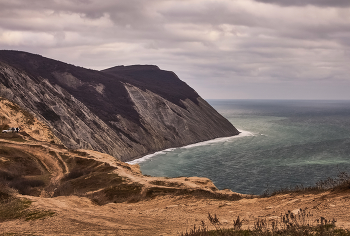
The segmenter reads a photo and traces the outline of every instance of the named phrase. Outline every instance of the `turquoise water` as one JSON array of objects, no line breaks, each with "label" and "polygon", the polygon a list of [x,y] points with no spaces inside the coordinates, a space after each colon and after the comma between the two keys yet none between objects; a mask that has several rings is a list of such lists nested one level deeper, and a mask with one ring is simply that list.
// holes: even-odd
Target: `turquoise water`
[{"label": "turquoise water", "polygon": [[219,189],[229,188],[236,192],[251,194],[261,194],[267,189],[276,189],[298,185],[313,185],[319,180],[337,176],[340,171],[350,171],[350,101],[287,101],[265,100],[209,100],[208,102],[220,113],[230,121],[235,127],[244,132],[238,137],[181,148],[173,149],[153,155],[146,160],[139,162],[142,172],[146,175],[175,177],[180,176],[200,176],[210,178]]}]

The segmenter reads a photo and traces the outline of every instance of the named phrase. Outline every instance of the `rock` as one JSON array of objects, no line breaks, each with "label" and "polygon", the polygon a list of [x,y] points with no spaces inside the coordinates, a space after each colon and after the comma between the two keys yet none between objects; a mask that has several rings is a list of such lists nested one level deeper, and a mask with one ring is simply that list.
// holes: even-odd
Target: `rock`
[{"label": "rock", "polygon": [[166,209],[173,208],[175,208],[179,206],[180,205],[170,205],[166,207]]},{"label": "rock", "polygon": [[300,210],[301,209],[296,209],[290,212],[293,213],[295,215],[299,214]]},{"label": "rock", "polygon": [[89,149],[109,154],[123,161],[129,161],[160,150],[187,145],[220,137],[226,137],[235,135],[239,133],[235,127],[218,113],[190,87],[176,76],[173,72],[161,70],[156,66],[136,66],[116,67],[101,71],[97,71],[86,69],[25,52],[0,50],[0,96],[11,100],[34,115],[49,127],[65,146],[71,149]]}]

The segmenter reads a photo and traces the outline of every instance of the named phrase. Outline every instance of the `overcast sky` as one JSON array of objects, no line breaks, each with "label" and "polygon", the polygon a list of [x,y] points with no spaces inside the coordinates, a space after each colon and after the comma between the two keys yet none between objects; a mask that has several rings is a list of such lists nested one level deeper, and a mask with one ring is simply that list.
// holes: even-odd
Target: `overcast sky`
[{"label": "overcast sky", "polygon": [[162,69],[174,71],[180,78],[191,86],[204,98],[237,99],[350,99],[350,0],[115,0],[0,0],[0,49],[10,49],[27,51],[80,66],[98,70],[118,65],[143,64],[156,64]]}]

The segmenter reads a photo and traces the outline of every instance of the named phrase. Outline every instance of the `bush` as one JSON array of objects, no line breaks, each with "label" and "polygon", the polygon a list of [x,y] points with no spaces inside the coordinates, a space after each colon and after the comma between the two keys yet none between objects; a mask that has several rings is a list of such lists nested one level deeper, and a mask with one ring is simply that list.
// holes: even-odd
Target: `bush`
[{"label": "bush", "polygon": [[260,196],[263,197],[268,197],[280,194],[295,193],[304,193],[308,192],[317,193],[332,190],[334,191],[339,190],[346,190],[350,189],[350,176],[348,173],[344,172],[340,172],[336,178],[330,178],[330,177],[325,180],[321,180],[317,182],[314,186],[308,186],[306,187],[302,185],[298,185],[293,187],[282,188],[278,190],[271,190],[273,191],[265,190],[265,192]]},{"label": "bush", "polygon": [[[34,220],[43,218],[48,216],[52,216],[56,213],[52,211],[38,210],[29,210],[30,204],[31,206],[31,201],[27,199],[22,199],[16,198],[0,190],[0,222],[2,222],[16,219],[23,218],[27,221],[30,220]],[[1,196],[3,196],[6,195],[6,198],[1,198]]]},{"label": "bush", "polygon": [[67,181],[69,180],[78,178],[86,174],[89,174],[89,171],[84,171],[76,169],[73,169],[72,171],[65,175],[62,179],[63,181]]},{"label": "bush", "polygon": [[318,217],[314,218],[312,213],[306,208],[300,210],[298,214],[294,214],[290,211],[284,214],[281,214],[280,219],[269,221],[263,218],[259,218],[254,222],[254,226],[252,229],[242,230],[242,227],[245,220],[241,220],[238,216],[233,222],[233,227],[226,229],[221,228],[221,224],[219,218],[215,215],[208,213],[208,218],[209,222],[216,230],[210,230],[203,220],[199,227],[194,226],[189,232],[181,233],[181,236],[258,236],[262,235],[266,236],[283,235],[287,236],[309,235],[329,236],[334,235],[350,236],[350,231],[341,229],[337,229],[335,225],[336,221],[335,219],[329,220],[323,217]]},{"label": "bush", "polygon": [[40,180],[34,180],[36,179],[31,180],[27,179],[18,179],[9,183],[9,187],[16,189],[17,189],[20,194],[26,195],[30,194],[30,192],[31,188],[44,186],[45,185],[44,181]]},{"label": "bush", "polygon": [[0,180],[10,181],[16,178],[17,177],[13,174],[6,171],[0,170]]}]

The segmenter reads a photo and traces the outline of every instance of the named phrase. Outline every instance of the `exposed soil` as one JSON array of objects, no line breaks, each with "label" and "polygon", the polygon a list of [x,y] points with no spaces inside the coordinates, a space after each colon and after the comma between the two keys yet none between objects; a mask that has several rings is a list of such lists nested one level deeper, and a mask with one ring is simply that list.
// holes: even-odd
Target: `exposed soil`
[{"label": "exposed soil", "polygon": [[[310,220],[320,217],[337,220],[336,226],[350,229],[350,189],[313,194],[311,193],[278,195],[267,198],[262,198],[234,193],[229,190],[218,190],[208,178],[193,177],[169,178],[143,176],[137,165],[130,165],[119,161],[109,155],[89,150],[68,150],[64,146],[37,140],[23,132],[18,134],[1,134],[0,140],[0,186],[10,185],[15,181],[42,180],[44,185],[30,187],[26,194],[17,196],[27,198],[33,201],[31,207],[55,212],[54,216],[28,222],[23,219],[11,220],[0,223],[0,235],[5,233],[23,235],[29,234],[33,235],[177,235],[190,229],[195,225],[199,226],[203,220],[209,226],[208,213],[216,214],[221,223],[220,227],[233,227],[233,222],[238,216],[245,221],[243,226],[252,228],[255,220],[261,217],[269,220],[275,219],[289,210],[295,213],[300,209],[309,208],[313,214]],[[57,140],[47,128],[35,121],[35,129],[42,127],[39,131],[51,141]],[[26,128],[29,133],[33,131],[23,117],[17,117],[18,126]],[[3,119],[3,123],[11,118],[9,112]]]},{"label": "exposed soil", "polygon": [[[25,221],[21,219],[0,223],[0,233],[7,233],[46,235],[177,235],[190,229],[195,225],[200,225],[202,220],[208,225],[207,213],[216,214],[221,223],[221,227],[232,227],[237,216],[245,220],[244,227],[252,228],[255,220],[260,217],[268,219],[275,219],[289,210],[296,212],[301,208],[310,208],[315,218],[322,216],[328,219],[336,218],[338,227],[350,229],[350,191],[334,192],[328,192],[316,194],[291,194],[279,195],[267,198],[249,197],[242,194],[242,199],[237,201],[221,200],[199,195],[179,194],[169,190],[176,189],[200,189],[224,194],[233,195],[229,190],[218,191],[209,179],[195,177],[187,178],[183,177],[173,179],[143,176],[139,170],[138,166],[133,166],[116,160],[111,156],[93,151],[83,150],[69,152],[59,146],[32,141],[20,142],[5,140],[0,140],[0,147],[13,147],[37,157],[43,164],[51,176],[50,185],[57,186],[70,167],[64,161],[53,154],[58,154],[65,150],[66,159],[69,155],[101,162],[106,161],[110,166],[118,168],[112,171],[132,183],[140,183],[143,188],[139,201],[133,203],[126,201],[119,203],[110,203],[103,205],[98,205],[88,197],[68,196],[49,197],[53,194],[42,190],[42,196],[21,196],[33,200],[32,207],[57,212],[54,216],[34,221]],[[153,187],[168,188],[169,192],[164,192],[146,197],[145,193]]]}]

